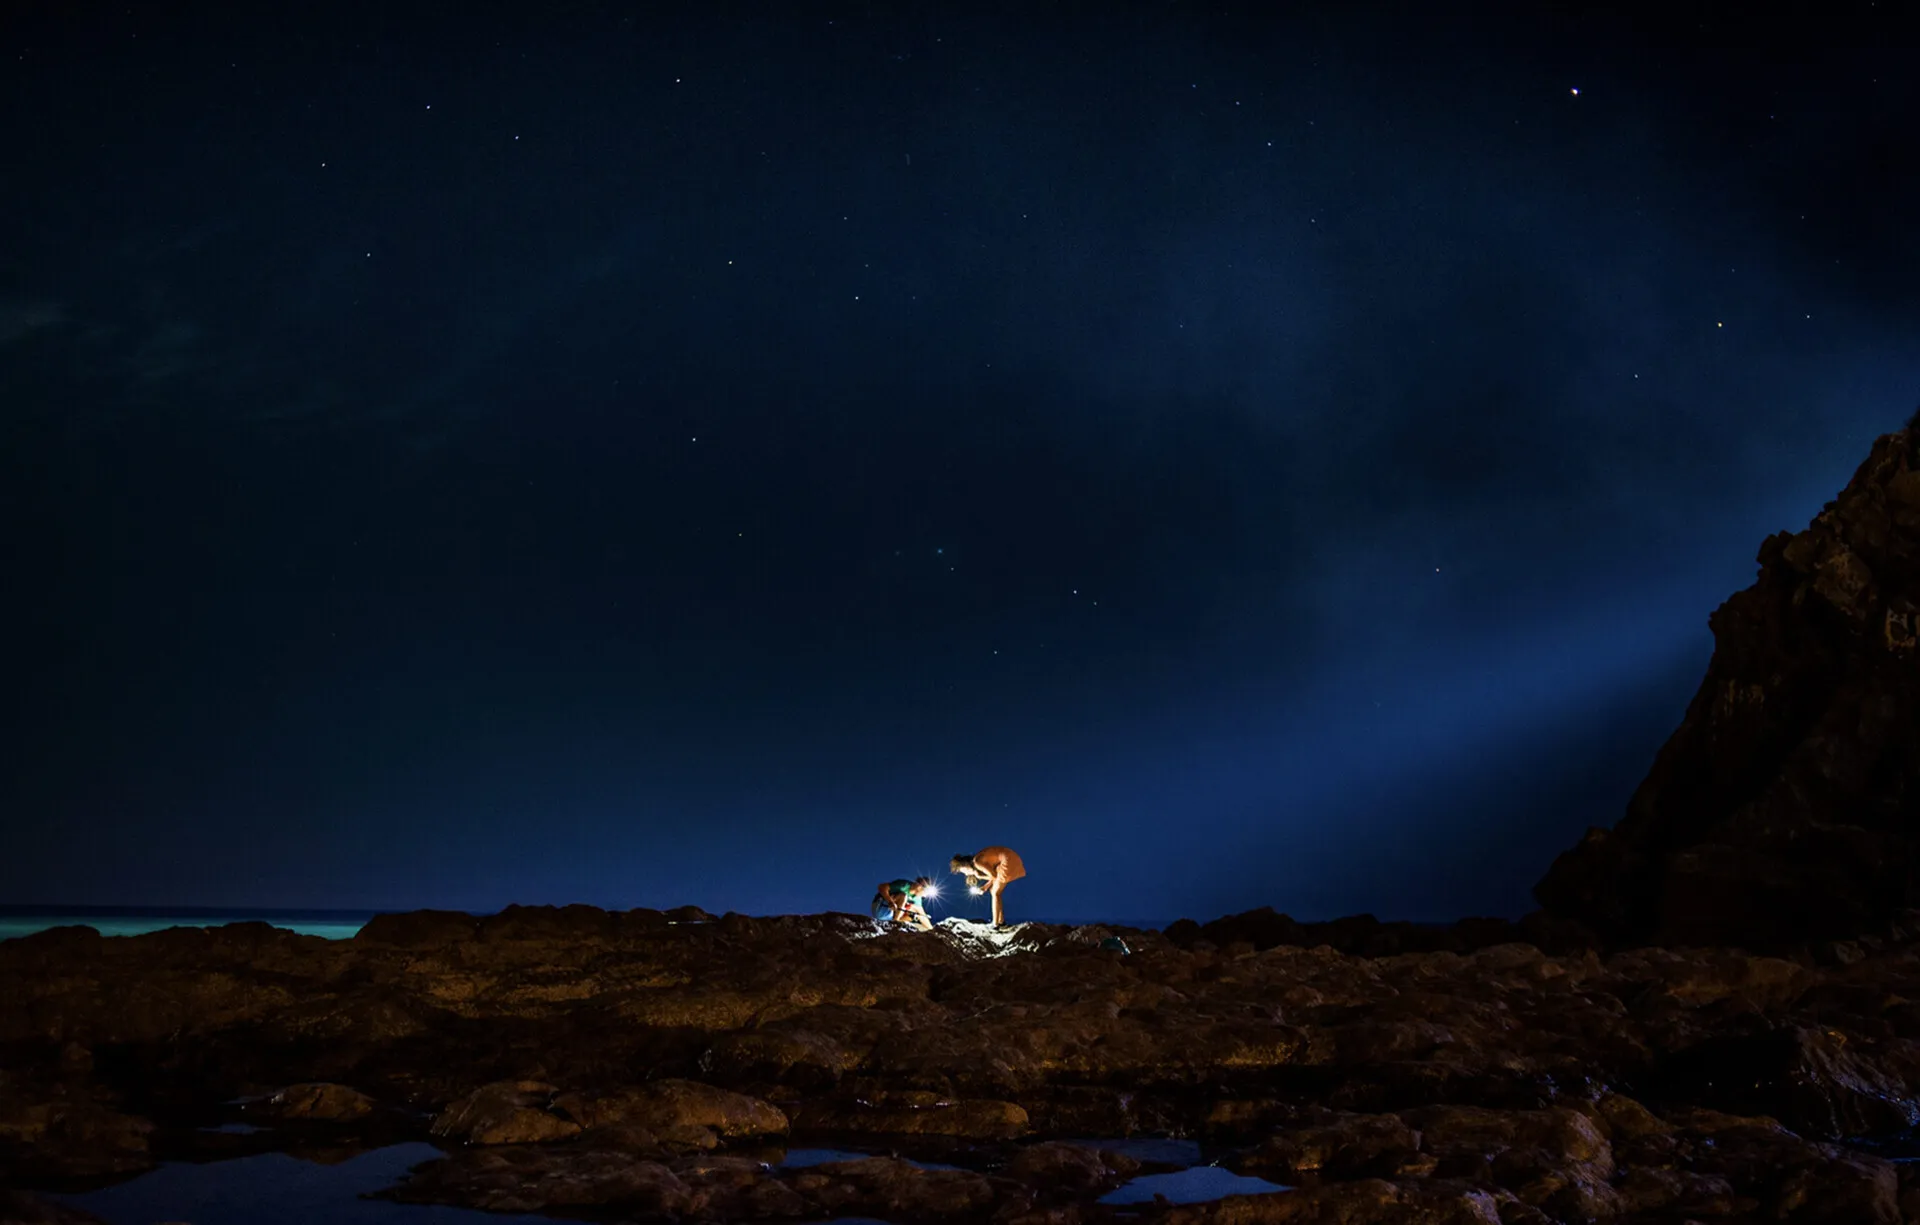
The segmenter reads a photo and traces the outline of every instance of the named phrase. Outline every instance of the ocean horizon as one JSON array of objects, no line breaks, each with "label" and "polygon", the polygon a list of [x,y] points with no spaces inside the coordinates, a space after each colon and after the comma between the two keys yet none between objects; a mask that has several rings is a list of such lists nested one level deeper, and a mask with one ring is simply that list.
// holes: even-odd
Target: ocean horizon
[{"label": "ocean horizon", "polygon": [[104,936],[133,936],[176,927],[217,927],[233,923],[262,921],[298,933],[337,939],[352,938],[379,910],[269,908],[94,906],[40,906],[0,905],[0,940],[13,939],[57,927],[84,926],[95,928]]},{"label": "ocean horizon", "polygon": [[[139,935],[179,927],[212,928],[240,922],[262,922],[297,933],[332,939],[353,938],[375,915],[408,912],[402,909],[374,910],[312,908],[244,908],[176,906],[52,906],[0,905],[0,941],[23,937],[57,927],[86,926],[112,937]],[[1097,925],[1162,930],[1176,919],[1144,919],[1037,917],[1029,921],[1065,925]],[[475,910],[465,912],[484,917],[499,910]],[[970,916],[941,915],[945,918]]]}]

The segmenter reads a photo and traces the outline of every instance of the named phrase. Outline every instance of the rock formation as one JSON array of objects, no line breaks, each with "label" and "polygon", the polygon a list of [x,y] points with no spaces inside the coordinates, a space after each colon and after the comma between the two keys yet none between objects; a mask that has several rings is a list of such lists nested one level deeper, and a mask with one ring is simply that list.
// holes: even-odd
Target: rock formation
[{"label": "rock formation", "polygon": [[[1857,1137],[1897,1134],[1920,1118],[1920,945],[1867,938],[1821,960],[1714,950],[1543,951],[1529,943],[1472,944],[1514,929],[1485,922],[1416,935],[1440,947],[1375,956],[1276,942],[1262,952],[1246,934],[1317,939],[1316,929],[1257,912],[1186,933],[1028,925],[997,941],[962,927],[878,935],[865,918],[515,907],[487,918],[439,913],[384,916],[351,941],[327,941],[248,923],[113,939],[72,927],[0,944],[0,1187],[55,1190],[128,1177],[159,1162],[281,1150],[333,1161],[356,1149],[425,1138],[445,1153],[387,1192],[395,1199],[647,1221],[879,1219],[1065,1225],[1117,1220],[1099,1198],[1133,1176],[1169,1169],[1122,1147],[1124,1136],[1191,1136],[1208,1160],[1297,1190],[1189,1206],[1141,1204],[1131,1221],[1174,1222],[1663,1223],[1712,1218],[1884,1222],[1920,1219],[1920,1168],[1889,1160]],[[1328,933],[1375,951],[1413,936],[1356,920]],[[808,1145],[869,1156],[789,1166],[785,1155]],[[75,1220],[16,1196],[0,1219]],[[263,1125],[242,1135],[206,1130],[236,1120]]]},{"label": "rock formation", "polygon": [[1707,677],[1616,828],[1591,830],[1582,844],[1560,856],[1535,892],[1549,912],[1583,922],[1614,943],[1737,944],[1764,950],[1913,926],[1920,899],[1920,421],[1879,439],[1844,491],[1799,534],[1779,533],[1761,544],[1758,579],[1712,614],[1715,649]]}]

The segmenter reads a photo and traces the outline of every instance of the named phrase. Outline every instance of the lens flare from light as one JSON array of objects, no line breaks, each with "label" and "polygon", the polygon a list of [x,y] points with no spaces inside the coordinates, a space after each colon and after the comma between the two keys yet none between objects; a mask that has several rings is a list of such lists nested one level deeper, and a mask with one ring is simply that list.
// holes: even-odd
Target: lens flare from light
[{"label": "lens flare from light", "polygon": [[974,896],[980,896],[984,895],[984,890],[977,886],[969,886],[969,893]]}]

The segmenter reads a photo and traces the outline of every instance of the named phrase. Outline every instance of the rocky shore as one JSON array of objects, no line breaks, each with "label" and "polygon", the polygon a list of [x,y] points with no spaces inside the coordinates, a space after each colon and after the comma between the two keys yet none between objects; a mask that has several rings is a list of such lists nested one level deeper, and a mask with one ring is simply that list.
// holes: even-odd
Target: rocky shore
[{"label": "rocky shore", "polygon": [[[67,927],[0,945],[0,1221],[87,1221],[34,1192],[102,1185],[161,1163],[287,1150],[319,1159],[427,1139],[444,1153],[381,1194],[396,1200],[640,1222],[814,1221],[851,1216],[900,1222],[1405,1225],[1779,1221],[1866,1225],[1920,1222],[1920,1142],[1920,810],[1920,415],[1905,431],[1880,438],[1848,488],[1804,531],[1765,542],[1758,581],[1715,612],[1716,653],[1697,697],[1616,829],[1595,831],[1556,862],[1536,892],[1546,910],[1517,923],[1472,919],[1442,929],[1356,918],[1314,925],[1266,909],[1162,932],[1027,925],[1004,933],[953,921],[932,932],[878,932],[867,918],[516,907],[485,917],[435,911],[383,916],[339,943],[251,923],[113,939]],[[1200,1160],[1288,1189],[1189,1204],[1105,1202],[1128,1181]],[[1134,1140],[1182,1137],[1188,1158]]]},{"label": "rocky shore", "polygon": [[[1920,942],[1896,934],[1775,958],[1722,949],[1541,950],[1528,942],[1477,943],[1501,924],[1418,931],[1455,949],[1390,953],[1156,932],[1030,925],[997,935],[971,924],[878,935],[866,918],[515,907],[485,918],[436,911],[380,917],[349,942],[246,924],[109,939],[72,927],[0,944],[0,1168],[10,1188],[95,1186],[169,1159],[203,1160],[272,1148],[338,1151],[432,1137],[446,1152],[388,1193],[396,1199],[648,1221],[816,1220],[856,1215],[901,1221],[1460,1222],[1775,1220],[1891,1223],[1920,1217],[1920,1181],[1873,1146],[1920,1121]],[[1105,1206],[1102,1195],[1155,1166],[1127,1154],[1124,1138],[1159,1135],[1199,1140],[1209,1161],[1295,1190],[1191,1205]],[[870,1158],[791,1168],[781,1157],[801,1145],[847,1150]],[[1348,937],[1378,943],[1390,926],[1350,921]],[[241,1136],[201,1130],[240,1119],[265,1129]]]}]

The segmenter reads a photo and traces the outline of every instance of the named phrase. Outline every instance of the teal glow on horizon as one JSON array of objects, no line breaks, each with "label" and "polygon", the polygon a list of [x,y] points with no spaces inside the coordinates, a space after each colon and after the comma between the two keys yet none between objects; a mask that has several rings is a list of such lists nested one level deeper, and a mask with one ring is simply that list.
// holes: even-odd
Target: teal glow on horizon
[{"label": "teal glow on horizon", "polygon": [[153,916],[131,915],[0,915],[0,940],[13,939],[57,927],[88,926],[98,930],[102,936],[133,936],[179,927],[213,928],[236,922],[263,921],[298,934],[319,936],[330,939],[347,939],[355,935],[365,923],[360,919],[289,919],[278,916]]}]

